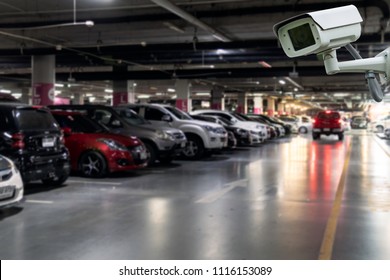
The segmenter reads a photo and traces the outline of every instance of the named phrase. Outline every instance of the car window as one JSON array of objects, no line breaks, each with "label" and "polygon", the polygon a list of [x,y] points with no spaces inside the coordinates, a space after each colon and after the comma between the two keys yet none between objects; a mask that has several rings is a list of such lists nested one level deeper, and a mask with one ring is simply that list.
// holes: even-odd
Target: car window
[{"label": "car window", "polygon": [[178,119],[185,120],[192,120],[192,118],[187,114],[176,108],[172,107],[166,107],[166,109],[176,116]]},{"label": "car window", "polygon": [[137,114],[135,111],[128,109],[120,109],[119,113],[120,115],[123,119],[126,122],[133,125],[140,125],[147,124],[148,122]]},{"label": "car window", "polygon": [[340,117],[339,113],[335,112],[329,113],[324,112],[320,112],[318,115],[318,118],[323,119],[339,119]]},{"label": "car window", "polygon": [[162,111],[155,108],[152,108],[148,107],[146,108],[145,109],[145,119],[149,120],[160,121],[161,121],[163,116],[166,115]]},{"label": "car window", "polygon": [[0,130],[3,131],[14,130],[16,129],[13,121],[12,120],[12,116],[9,116],[11,115],[6,113],[8,112],[1,112],[0,110]]},{"label": "car window", "polygon": [[20,130],[32,130],[59,129],[58,125],[55,121],[50,112],[44,110],[33,108],[22,108],[24,109],[19,109],[15,111],[15,116]]},{"label": "car window", "polygon": [[107,110],[101,109],[96,109],[92,118],[94,120],[103,125],[107,127],[116,128],[122,126],[122,125],[119,119],[111,112]]},{"label": "car window", "polygon": [[71,128],[72,132],[83,133],[96,133],[105,131],[105,129],[93,121],[81,115],[60,115],[54,114],[54,117],[63,129],[64,128],[66,127]]}]

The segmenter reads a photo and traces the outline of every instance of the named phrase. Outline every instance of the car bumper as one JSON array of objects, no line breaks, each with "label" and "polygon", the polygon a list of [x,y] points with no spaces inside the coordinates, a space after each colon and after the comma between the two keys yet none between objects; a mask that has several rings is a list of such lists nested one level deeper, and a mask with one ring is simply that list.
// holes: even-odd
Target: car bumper
[{"label": "car bumper", "polygon": [[147,156],[146,151],[137,152],[139,151],[112,151],[105,155],[108,165],[108,169],[110,173],[115,172],[132,170],[142,168],[147,166]]},{"label": "car bumper", "polygon": [[313,128],[313,133],[326,134],[326,135],[335,134],[343,133],[344,130],[341,128]]},{"label": "car bumper", "polygon": [[24,190],[22,178],[21,179],[20,173],[19,173],[12,175],[12,178],[4,182],[0,182],[0,208],[8,207],[13,206],[21,202],[23,198]]}]

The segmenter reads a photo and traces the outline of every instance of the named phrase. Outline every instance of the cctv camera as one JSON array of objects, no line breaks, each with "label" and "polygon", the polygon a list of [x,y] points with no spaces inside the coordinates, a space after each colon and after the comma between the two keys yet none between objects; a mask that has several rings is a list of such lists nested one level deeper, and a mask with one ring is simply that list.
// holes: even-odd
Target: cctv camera
[{"label": "cctv camera", "polygon": [[313,12],[300,15],[286,20],[279,23],[274,26],[274,32],[277,36],[281,44],[284,51],[288,57],[296,57],[316,53],[320,53],[332,49],[336,49],[355,41],[360,37],[361,31],[361,25],[362,19],[356,7],[352,5]]}]

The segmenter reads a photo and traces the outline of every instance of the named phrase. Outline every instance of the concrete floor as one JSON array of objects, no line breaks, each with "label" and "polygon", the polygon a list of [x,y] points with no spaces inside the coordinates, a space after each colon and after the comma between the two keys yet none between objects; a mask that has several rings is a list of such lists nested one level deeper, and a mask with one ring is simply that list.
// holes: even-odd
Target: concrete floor
[{"label": "concrete floor", "polygon": [[[0,259],[275,259],[318,259],[322,248],[327,251],[332,259],[390,259],[390,142],[361,131],[351,131],[342,143],[332,136],[313,142],[309,136],[300,136],[272,141],[259,147],[241,148],[231,152],[226,152],[201,161],[178,161],[168,166],[160,166],[127,174],[118,174],[104,179],[94,180],[73,176],[64,187],[48,190],[37,184],[27,187],[26,201],[20,207],[0,210]],[[332,222],[331,214],[337,202],[340,207],[332,224],[338,227],[329,235],[328,227]],[[337,189],[343,190],[337,200]],[[348,151],[350,144],[352,149],[349,158]],[[324,239],[331,241],[324,245]]]}]

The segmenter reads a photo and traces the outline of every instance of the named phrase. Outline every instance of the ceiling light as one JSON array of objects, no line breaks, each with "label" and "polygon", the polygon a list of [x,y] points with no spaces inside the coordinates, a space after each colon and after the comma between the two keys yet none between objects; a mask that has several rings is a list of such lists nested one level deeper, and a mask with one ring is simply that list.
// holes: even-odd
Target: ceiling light
[{"label": "ceiling light", "polygon": [[159,92],[158,92],[154,95],[159,96],[163,95],[163,93]]},{"label": "ceiling light", "polygon": [[279,84],[284,85],[287,83],[283,80],[279,80],[279,82],[278,80]]},{"label": "ceiling light", "polygon": [[104,92],[109,93],[113,93],[113,90],[111,89],[106,89],[108,88],[104,89]]},{"label": "ceiling light", "polygon": [[208,92],[198,92],[194,95],[199,96],[209,96],[212,95]]},{"label": "ceiling light", "polygon": [[12,91],[11,90],[1,89],[0,88],[0,92],[3,93],[10,94]]},{"label": "ceiling light", "polygon": [[146,99],[150,98],[150,95],[145,94],[141,94],[136,97],[139,99]]},{"label": "ceiling light", "polygon": [[174,95],[170,98],[175,99],[177,98],[177,95]]},{"label": "ceiling light", "polygon": [[91,93],[86,93],[85,96],[88,97],[92,97],[94,95]]},{"label": "ceiling light", "polygon": [[171,88],[168,88],[167,91],[170,92],[175,92],[175,89]]},{"label": "ceiling light", "polygon": [[57,83],[56,82],[55,87],[64,87],[64,84],[61,84]]},{"label": "ceiling light", "polygon": [[16,98],[20,98],[22,95],[22,93],[12,93],[11,95]]},{"label": "ceiling light", "polygon": [[55,90],[55,95],[58,95],[62,93],[63,92],[59,90]]}]

